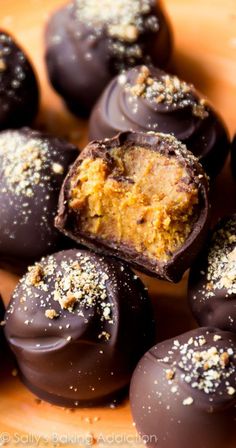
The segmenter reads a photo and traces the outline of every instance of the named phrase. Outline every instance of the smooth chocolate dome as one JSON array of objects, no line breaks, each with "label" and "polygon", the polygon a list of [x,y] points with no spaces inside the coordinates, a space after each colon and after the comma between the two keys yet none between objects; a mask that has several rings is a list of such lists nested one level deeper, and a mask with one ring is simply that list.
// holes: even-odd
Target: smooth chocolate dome
[{"label": "smooth chocolate dome", "polygon": [[151,304],[143,285],[136,275],[124,264],[88,251],[76,249],[57,253],[41,260],[38,264],[34,265],[22,279],[16,289],[7,310],[5,332],[8,342],[16,357],[23,382],[37,395],[42,399],[63,406],[90,406],[115,402],[123,396],[129,383],[131,375],[139,359],[152,344],[154,339],[154,325]]}]

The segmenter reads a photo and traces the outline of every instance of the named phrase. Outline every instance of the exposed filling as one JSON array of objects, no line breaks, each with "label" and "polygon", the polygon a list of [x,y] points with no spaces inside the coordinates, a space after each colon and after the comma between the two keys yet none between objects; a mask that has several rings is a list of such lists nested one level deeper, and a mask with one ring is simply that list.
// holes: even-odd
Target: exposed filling
[{"label": "exposed filling", "polygon": [[80,216],[80,230],[87,234],[103,240],[106,244],[127,245],[134,250],[151,259],[162,261],[167,261],[171,258],[173,253],[179,250],[191,233],[196,216],[196,206],[198,202],[198,191],[185,167],[174,157],[168,157],[157,152],[139,146],[128,148],[114,148],[108,153],[113,160],[112,164],[101,158],[87,158],[83,160],[71,182],[71,196],[68,206]]}]

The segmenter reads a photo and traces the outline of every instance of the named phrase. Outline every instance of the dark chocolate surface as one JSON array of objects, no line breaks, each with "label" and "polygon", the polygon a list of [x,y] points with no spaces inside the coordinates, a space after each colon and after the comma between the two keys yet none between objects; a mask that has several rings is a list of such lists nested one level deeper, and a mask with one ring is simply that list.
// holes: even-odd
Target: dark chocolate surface
[{"label": "dark chocolate surface", "polygon": [[18,130],[0,132],[0,202],[1,206],[0,221],[0,261],[13,260],[15,264],[35,260],[46,254],[51,253],[66,243],[54,226],[54,217],[56,212],[58,197],[61,185],[70,165],[75,159],[78,153],[77,148],[63,140],[26,128]]},{"label": "dark chocolate surface", "polygon": [[27,57],[23,51],[8,33],[1,30],[0,33],[0,130],[10,128],[15,128],[31,124],[36,115],[38,110],[39,96],[38,84],[31,64]]},{"label": "dark chocolate surface", "polygon": [[234,177],[236,177],[236,135],[235,133],[231,147],[231,166]]},{"label": "dark chocolate surface", "polygon": [[154,342],[154,324],[150,301],[142,283],[127,266],[113,259],[100,256],[88,251],[75,249],[57,253],[40,261],[22,278],[15,291],[7,310],[5,332],[8,342],[16,357],[19,367],[22,380],[40,398],[59,405],[72,407],[97,405],[115,402],[126,389],[136,364],[143,354]]},{"label": "dark chocolate surface", "polygon": [[[169,59],[172,45],[171,34],[169,26],[159,3],[154,0],[125,0],[108,1],[103,5],[95,0],[75,0],[53,14],[48,23],[46,31],[46,60],[49,77],[53,86],[64,99],[68,106],[77,115],[87,115],[106,86],[115,74],[126,68],[148,61],[158,66],[165,67]],[[119,10],[119,2],[123,3]]]},{"label": "dark chocolate surface", "polygon": [[190,271],[188,290],[189,302],[192,311],[196,319],[200,326],[204,325],[221,328],[221,329],[236,332],[236,216],[235,214],[220,221],[209,237],[208,243],[205,249],[199,256]]},{"label": "dark chocolate surface", "polygon": [[147,352],[139,363],[132,377],[130,392],[130,400],[132,413],[137,430],[145,439],[149,448],[189,448],[190,444],[192,448],[235,448],[236,428],[235,424],[236,408],[236,335],[232,333],[210,328],[199,328],[172,339],[160,343]]},{"label": "dark chocolate surface", "polygon": [[[203,246],[206,236],[208,225],[208,187],[206,177],[200,165],[195,157],[179,142],[173,136],[161,134],[123,132],[113,139],[108,140],[91,142],[82,152],[72,167],[65,180],[60,194],[58,214],[55,223],[57,228],[77,242],[82,244],[96,251],[117,257],[126,261],[136,268],[150,275],[163,279],[176,282],[180,280],[183,274],[189,267]],[[165,263],[151,260],[142,254],[137,252],[131,247],[119,244],[119,247],[111,241],[106,241],[80,231],[79,219],[79,215],[69,208],[68,204],[70,196],[70,183],[77,169],[84,159],[88,157],[97,158],[105,158],[109,160],[109,151],[113,148],[122,146],[127,148],[133,145],[139,146],[153,150],[170,157],[176,157],[178,161],[186,167],[191,175],[193,183],[199,191],[199,207],[197,219],[194,223],[193,229],[182,248],[173,254],[171,259]]]},{"label": "dark chocolate surface", "polygon": [[186,145],[199,159],[207,173],[212,177],[216,176],[223,167],[226,158],[229,150],[229,138],[228,133],[221,119],[200,93],[191,85],[181,80],[177,77],[166,73],[155,67],[138,66],[123,73],[112,80],[103,93],[95,106],[90,119],[89,135],[91,140],[109,138],[115,136],[118,132],[130,130],[147,132],[151,131],[172,134]]}]

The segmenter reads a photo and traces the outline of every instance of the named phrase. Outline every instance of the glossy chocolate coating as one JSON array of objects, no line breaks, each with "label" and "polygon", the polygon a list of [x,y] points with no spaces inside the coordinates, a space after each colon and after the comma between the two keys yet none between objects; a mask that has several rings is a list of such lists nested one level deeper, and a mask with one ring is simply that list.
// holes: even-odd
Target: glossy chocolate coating
[{"label": "glossy chocolate coating", "polygon": [[[180,280],[183,274],[189,267],[200,251],[205,241],[208,225],[208,216],[209,212],[208,199],[208,187],[206,177],[201,166],[193,155],[179,142],[172,136],[161,134],[156,134],[124,132],[112,139],[91,142],[81,153],[69,172],[64,182],[60,195],[58,213],[55,223],[57,228],[77,242],[82,244],[96,251],[117,257],[129,263],[135,268],[155,277],[176,282]],[[191,181],[197,189],[199,193],[199,203],[196,220],[195,220],[192,231],[183,245],[177,252],[173,253],[171,258],[166,262],[154,261],[126,244],[120,244],[118,246],[115,242],[97,238],[92,235],[86,234],[80,231],[79,214],[69,208],[69,202],[71,193],[70,188],[71,180],[75,175],[80,164],[88,157],[110,160],[109,152],[114,148],[129,148],[133,146],[139,146],[157,152],[168,157],[174,157],[187,169],[191,176]]]},{"label": "glossy chocolate coating", "polygon": [[39,96],[38,85],[33,69],[29,60],[23,51],[8,33],[0,31],[0,130],[10,128],[16,128],[27,125],[30,125],[38,111]]},{"label": "glossy chocolate coating", "polygon": [[[142,2],[134,0],[134,3],[147,4],[150,10],[140,17],[141,28],[136,39],[129,41],[110,36],[109,31],[110,22],[105,20],[98,23],[94,20],[80,19],[77,2],[72,2],[53,14],[47,26],[46,33],[46,61],[49,77],[53,86],[64,99],[71,111],[78,115],[87,115],[106,86],[115,74],[126,68],[142,63],[148,60],[158,66],[165,67],[169,59],[172,45],[171,34],[167,21],[159,4],[156,0],[146,0]],[[112,12],[114,8],[114,1],[108,6],[104,7],[106,16],[108,7],[111,12],[113,23],[119,23]],[[103,6],[94,0],[95,4],[102,10]]]},{"label": "glossy chocolate coating", "polygon": [[63,140],[27,128],[23,128],[19,130],[5,131],[0,132],[0,202],[1,206],[0,221],[0,260],[11,260],[15,263],[27,262],[38,259],[42,256],[55,251],[65,243],[60,234],[54,227],[54,217],[56,212],[58,197],[61,185],[70,165],[75,159],[78,154],[77,148]]},{"label": "glossy chocolate coating", "polygon": [[[134,94],[136,82],[142,70],[140,66],[129,70],[113,79],[103,93],[95,106],[90,119],[89,134],[91,140],[109,138],[114,136],[119,132],[128,130],[139,131],[151,131],[172,134],[186,145],[199,159],[207,173],[212,177],[216,176],[223,167],[226,158],[229,150],[229,139],[227,131],[221,119],[210,105],[202,103],[203,97],[195,90],[193,86],[181,81],[175,76],[170,75],[154,67],[148,67],[149,79],[156,81],[156,86],[160,88],[155,95],[150,94],[151,88],[149,86],[149,94],[145,95],[141,91],[139,95]],[[168,82],[163,82],[166,78]]]},{"label": "glossy chocolate coating", "polygon": [[[151,346],[154,340],[154,324],[150,301],[142,283],[126,265],[112,259],[106,258],[85,250],[74,249],[57,253],[40,261],[40,271],[37,266],[21,280],[14,293],[6,313],[6,321],[5,332],[8,342],[16,357],[23,381],[34,393],[44,400],[63,406],[90,406],[108,403],[119,398],[123,394],[127,387],[136,364],[147,348]],[[71,307],[63,301],[72,297],[77,297]],[[49,310],[54,311],[54,317],[45,317]]]},{"label": "glossy chocolate coating", "polygon": [[220,221],[209,237],[208,243],[205,250],[200,254],[190,271],[188,290],[189,303],[192,311],[196,319],[200,326],[204,325],[221,328],[221,329],[236,332],[236,236],[236,214]]},{"label": "glossy chocolate coating", "polygon": [[235,424],[236,412],[236,361],[235,357],[236,335],[232,333],[204,327],[191,331],[180,336],[160,343],[147,352],[139,363],[132,377],[130,392],[131,409],[137,430],[147,442],[147,446],[151,448],[189,448],[190,444],[192,448],[235,448],[236,428]]}]

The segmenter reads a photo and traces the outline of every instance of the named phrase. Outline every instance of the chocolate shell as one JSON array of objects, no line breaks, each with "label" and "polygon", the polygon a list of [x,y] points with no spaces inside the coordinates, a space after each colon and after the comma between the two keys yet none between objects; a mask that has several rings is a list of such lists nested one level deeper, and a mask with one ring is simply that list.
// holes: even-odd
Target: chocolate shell
[{"label": "chocolate shell", "polygon": [[126,265],[114,260],[100,256],[85,250],[74,249],[57,253],[41,260],[30,269],[17,286],[7,310],[5,330],[6,338],[17,359],[21,378],[27,387],[43,400],[62,406],[74,407],[81,406],[92,406],[114,402],[121,398],[127,389],[131,375],[138,361],[146,350],[154,343],[154,324],[150,300],[141,281]]},{"label": "chocolate shell", "polygon": [[4,31],[0,31],[0,130],[10,128],[16,128],[27,125],[30,125],[37,113],[39,102],[39,92],[38,85],[35,74],[30,62],[24,52],[8,33]]},{"label": "chocolate shell", "polygon": [[77,148],[63,140],[26,128],[18,130],[4,131],[0,132],[0,202],[1,206],[0,221],[0,257],[1,261],[5,260],[12,261],[16,264],[35,260],[46,254],[51,253],[61,246],[66,243],[59,232],[54,227],[54,219],[56,212],[59,192],[64,178],[70,165],[75,159],[78,154]]},{"label": "chocolate shell", "polygon": [[131,381],[130,396],[131,409],[135,425],[142,439],[146,441],[146,446],[152,448],[189,448],[190,444],[192,448],[234,448],[236,437],[236,334],[206,327],[194,330],[175,338],[160,343],[147,352],[138,364]]},{"label": "chocolate shell", "polygon": [[144,66],[138,66],[114,78],[103,93],[95,106],[90,119],[89,136],[91,140],[98,139],[111,138],[119,132],[129,130],[146,132],[151,131],[172,134],[179,140],[183,142],[194,155],[198,157],[206,172],[212,177],[216,176],[223,167],[230,147],[228,132],[219,116],[203,96],[191,85],[175,76],[168,74],[157,68]]},{"label": "chocolate shell", "polygon": [[[128,262],[135,268],[153,276],[171,281],[179,281],[185,271],[192,263],[203,246],[208,226],[208,187],[206,177],[196,158],[179,142],[172,136],[164,134],[125,132],[112,139],[92,142],[83,150],[67,175],[60,194],[58,214],[55,223],[57,228],[76,241],[96,251],[117,257]],[[105,211],[104,201],[110,201]],[[163,247],[162,255],[156,255],[162,250],[159,246]],[[163,240],[159,235],[163,231]],[[105,224],[107,231],[103,230]],[[171,236],[169,244],[169,232]]]},{"label": "chocolate shell", "polygon": [[78,115],[87,115],[106,86],[114,75],[129,67],[148,61],[158,66],[165,67],[170,57],[172,42],[170,29],[159,2],[155,0],[106,0],[75,0],[54,13],[48,23],[46,31],[46,61],[49,78],[53,86],[64,99],[71,111]]},{"label": "chocolate shell", "polygon": [[228,330],[236,333],[236,214],[235,214],[220,221],[211,234],[205,250],[199,256],[190,271],[188,290],[189,302],[192,311],[197,321],[200,326],[204,325],[221,328],[223,330]]}]

